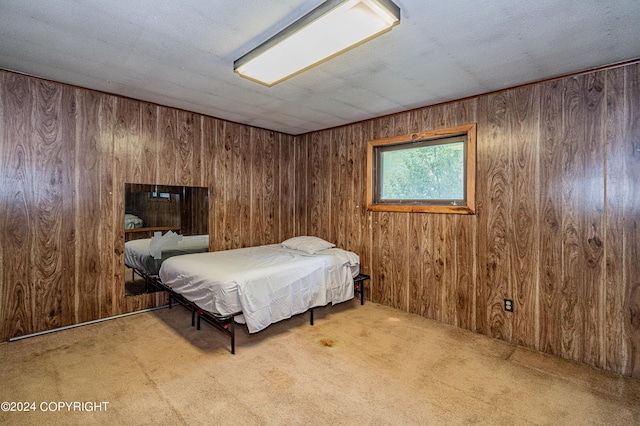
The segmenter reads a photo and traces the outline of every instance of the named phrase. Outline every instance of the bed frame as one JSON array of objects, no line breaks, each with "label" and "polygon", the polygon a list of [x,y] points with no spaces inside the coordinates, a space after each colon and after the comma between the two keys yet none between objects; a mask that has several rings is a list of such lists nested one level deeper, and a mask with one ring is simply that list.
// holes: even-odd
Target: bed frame
[{"label": "bed frame", "polygon": [[[168,293],[168,306],[170,310],[175,303],[180,304],[191,312],[191,326],[196,326],[197,331],[201,329],[201,320],[205,321],[221,332],[229,336],[231,345],[231,354],[235,354],[235,324],[234,317],[242,314],[241,311],[228,315],[220,315],[209,312],[200,308],[194,303],[190,301],[183,296],[161,282],[160,278],[149,277],[150,283],[159,289]],[[310,308],[310,323],[312,326],[314,322],[313,313],[313,308]]]},{"label": "bed frame", "polygon": [[[197,331],[201,329],[201,320],[203,320],[230,337],[231,347],[231,354],[235,354],[235,324],[234,317],[242,314],[242,311],[227,315],[220,315],[209,312],[202,309],[168,286],[161,282],[160,278],[155,276],[149,276],[140,271],[136,271],[145,279],[147,283],[155,286],[159,289],[168,293],[168,306],[170,310],[174,303],[180,304],[191,312],[191,326],[196,326]],[[369,280],[370,276],[362,273],[354,278],[354,292],[360,293],[360,304],[364,305],[364,281]],[[313,307],[308,310],[310,314],[310,325],[314,326],[314,309]]]}]

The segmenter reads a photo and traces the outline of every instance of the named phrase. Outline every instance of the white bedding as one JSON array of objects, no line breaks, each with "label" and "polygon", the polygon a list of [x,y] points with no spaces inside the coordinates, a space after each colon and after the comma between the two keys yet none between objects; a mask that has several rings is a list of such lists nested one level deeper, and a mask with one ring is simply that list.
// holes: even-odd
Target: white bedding
[{"label": "white bedding", "polygon": [[166,259],[174,256],[205,252],[208,252],[209,242],[209,235],[195,235],[193,236],[183,236],[181,241],[173,246],[163,247],[161,251],[161,259],[156,259],[152,256],[150,248],[152,239],[142,239],[132,240],[125,243],[125,264],[130,267],[142,272],[150,276],[154,276],[158,275],[161,265]]},{"label": "white bedding", "polygon": [[159,275],[163,283],[201,308],[215,314],[228,315],[242,312],[250,334],[259,331],[276,322],[304,312],[313,307],[344,302],[354,297],[353,277],[358,274],[359,258],[355,253],[335,248],[328,249],[314,255],[283,247],[279,244],[223,251],[185,255],[168,259],[162,264]]}]

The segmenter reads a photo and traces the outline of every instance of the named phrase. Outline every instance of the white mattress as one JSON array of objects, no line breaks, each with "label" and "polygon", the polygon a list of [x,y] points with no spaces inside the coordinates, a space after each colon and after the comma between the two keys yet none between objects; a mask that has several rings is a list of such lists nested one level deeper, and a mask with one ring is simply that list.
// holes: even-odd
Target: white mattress
[{"label": "white mattress", "polygon": [[167,259],[162,265],[159,275],[163,283],[201,308],[215,314],[230,315],[242,312],[249,332],[253,333],[261,330],[273,323],[304,312],[313,307],[344,302],[354,297],[353,278],[359,271],[359,257],[355,253],[335,248],[325,250],[318,254],[312,255],[296,250],[284,248],[279,244],[223,251],[186,255]]},{"label": "white mattress", "polygon": [[162,255],[160,259],[154,259],[150,252],[150,247],[151,239],[140,239],[129,241],[125,243],[125,264],[129,267],[133,268],[146,274],[152,276],[158,275],[162,263],[167,259],[174,256],[205,252],[207,252],[209,247],[209,235],[196,235],[194,236],[183,236],[181,241],[177,245],[162,247]]}]

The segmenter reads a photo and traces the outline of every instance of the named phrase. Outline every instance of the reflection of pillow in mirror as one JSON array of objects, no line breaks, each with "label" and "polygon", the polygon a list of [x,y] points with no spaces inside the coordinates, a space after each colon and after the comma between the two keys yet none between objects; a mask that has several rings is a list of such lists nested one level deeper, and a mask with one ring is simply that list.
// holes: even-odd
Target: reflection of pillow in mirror
[{"label": "reflection of pillow in mirror", "polygon": [[140,218],[135,215],[131,214],[125,214],[125,229],[132,229],[139,228],[143,226],[143,222]]},{"label": "reflection of pillow in mirror", "polygon": [[297,250],[305,252],[311,254],[315,254],[319,252],[330,248],[335,247],[335,245],[320,238],[313,236],[300,236],[288,239],[282,242],[283,247]]}]

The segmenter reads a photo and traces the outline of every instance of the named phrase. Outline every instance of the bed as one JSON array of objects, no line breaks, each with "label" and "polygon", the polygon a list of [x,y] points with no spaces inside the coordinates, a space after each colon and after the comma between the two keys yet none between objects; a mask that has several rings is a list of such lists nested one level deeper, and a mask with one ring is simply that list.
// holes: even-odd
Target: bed
[{"label": "bed", "polygon": [[223,251],[192,254],[170,258],[163,262],[159,272],[159,279],[163,287],[170,292],[170,306],[172,297],[179,302],[183,301],[198,314],[198,326],[201,317],[223,330],[230,332],[232,340],[232,354],[235,350],[233,330],[234,322],[244,323],[250,333],[258,332],[271,324],[310,310],[313,325],[313,308],[346,301],[354,298],[354,279],[359,273],[359,255],[336,247],[332,244],[315,237],[304,236],[291,238],[282,243]]},{"label": "bed", "polygon": [[133,273],[136,273],[148,281],[151,278],[158,276],[162,263],[167,259],[175,256],[198,253],[207,252],[209,248],[209,235],[196,235],[194,236],[182,236],[180,241],[175,244],[168,245],[161,247],[160,256],[156,256],[152,255],[151,244],[152,240],[151,238],[132,240],[125,243],[125,265],[132,269]]}]

